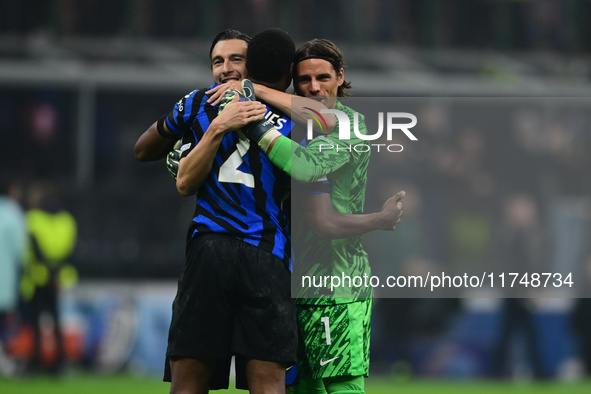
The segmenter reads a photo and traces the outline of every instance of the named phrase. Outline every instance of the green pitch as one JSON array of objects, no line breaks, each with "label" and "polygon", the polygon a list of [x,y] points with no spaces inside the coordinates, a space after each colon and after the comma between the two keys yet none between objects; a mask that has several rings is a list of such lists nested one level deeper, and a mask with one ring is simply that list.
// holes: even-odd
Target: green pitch
[{"label": "green pitch", "polygon": [[[59,378],[43,377],[26,377],[8,380],[0,377],[0,393],[7,394],[112,394],[122,393],[131,394],[163,394],[169,392],[170,385],[155,378],[137,377],[129,375],[111,375],[85,374],[83,375],[67,375]],[[495,393],[508,394],[587,394],[591,392],[591,381],[567,383],[552,382],[544,383],[475,381],[427,380],[394,381],[383,377],[372,377],[366,381],[366,394],[422,394],[427,393],[450,394],[491,394]],[[246,394],[246,391],[232,389],[225,391],[212,391],[212,393],[223,393]]]}]

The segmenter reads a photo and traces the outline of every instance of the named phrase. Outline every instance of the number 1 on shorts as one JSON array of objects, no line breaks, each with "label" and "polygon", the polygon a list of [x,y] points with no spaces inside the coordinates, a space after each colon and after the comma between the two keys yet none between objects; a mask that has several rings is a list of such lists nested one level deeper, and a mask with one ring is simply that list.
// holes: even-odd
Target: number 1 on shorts
[{"label": "number 1 on shorts", "polygon": [[326,341],[327,345],[331,345],[330,328],[329,321],[329,317],[322,317],[320,321],[324,323],[326,337]]}]

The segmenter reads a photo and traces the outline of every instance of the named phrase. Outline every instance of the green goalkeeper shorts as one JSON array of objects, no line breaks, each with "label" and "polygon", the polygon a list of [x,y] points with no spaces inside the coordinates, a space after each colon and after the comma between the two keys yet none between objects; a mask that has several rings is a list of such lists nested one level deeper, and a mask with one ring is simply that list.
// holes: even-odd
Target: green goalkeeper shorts
[{"label": "green goalkeeper shorts", "polygon": [[325,306],[310,305],[298,305],[298,323],[300,335],[300,373],[304,376],[310,376],[315,379],[340,376],[368,376],[369,368],[370,324],[371,316],[372,298],[357,302]]}]

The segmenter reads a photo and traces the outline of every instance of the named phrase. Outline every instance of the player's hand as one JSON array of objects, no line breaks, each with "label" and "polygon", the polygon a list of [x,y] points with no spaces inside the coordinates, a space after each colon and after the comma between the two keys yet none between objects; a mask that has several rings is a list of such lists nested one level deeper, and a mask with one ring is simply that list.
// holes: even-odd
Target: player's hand
[{"label": "player's hand", "polygon": [[226,107],[228,105],[233,102],[239,101],[240,102],[251,101],[243,94],[241,90],[230,89],[226,90],[221,100],[219,105],[218,114],[220,114]]},{"label": "player's hand", "polygon": [[209,96],[208,103],[214,106],[220,104],[224,95],[227,90],[241,90],[242,86],[240,81],[234,81],[234,80],[219,85],[205,92]]},{"label": "player's hand", "polygon": [[[269,148],[274,140],[282,135],[275,128],[273,122],[263,118],[259,118],[254,121],[248,122],[248,124],[243,124],[240,130],[252,141],[256,143],[264,152],[268,152]],[[244,105],[248,102],[253,103],[257,103],[254,91],[254,87],[251,81],[247,79],[243,79],[241,83],[241,90],[230,89],[225,92],[220,103],[218,114],[225,114],[225,109],[240,102]],[[262,105],[265,107],[266,114],[266,106]]]},{"label": "player's hand", "polygon": [[228,91],[238,92],[242,97],[240,101],[248,100],[252,101],[256,101],[254,85],[251,81],[247,79],[243,79],[242,81],[231,81],[217,86],[205,92],[212,97],[210,97],[207,102],[213,105],[219,105],[223,102],[227,95]]},{"label": "player's hand", "polygon": [[226,133],[235,130],[237,131],[247,124],[261,120],[267,111],[266,105],[256,101],[248,101],[243,94],[237,91],[228,91],[225,95],[220,106],[219,116],[211,123],[219,126]]},{"label": "player's hand", "polygon": [[166,166],[169,172],[176,182],[179,166],[179,161],[181,157],[181,153],[180,148],[181,144],[181,140],[178,140],[173,147],[173,148],[168,154],[166,158]]},{"label": "player's hand", "polygon": [[396,225],[399,224],[403,215],[403,207],[402,200],[406,195],[405,191],[401,191],[389,199],[384,203],[380,212],[380,215],[383,221],[383,225],[382,229],[392,231],[394,230]]},{"label": "player's hand", "polygon": [[242,92],[247,99],[252,101],[256,101],[254,85],[253,84],[249,79],[243,79],[241,82],[241,88]]}]

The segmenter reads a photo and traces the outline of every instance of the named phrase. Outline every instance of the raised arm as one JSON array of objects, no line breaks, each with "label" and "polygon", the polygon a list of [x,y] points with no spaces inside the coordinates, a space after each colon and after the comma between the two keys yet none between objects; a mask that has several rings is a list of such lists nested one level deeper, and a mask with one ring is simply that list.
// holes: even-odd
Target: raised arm
[{"label": "raised arm", "polygon": [[268,152],[268,156],[273,164],[297,181],[304,183],[308,183],[315,182],[324,176],[337,170],[348,162],[351,158],[350,153],[345,149],[335,149],[334,143],[325,136],[317,137],[314,141],[314,146],[304,147],[286,137],[282,136],[275,139],[273,146]]},{"label": "raised arm", "polygon": [[[274,89],[258,83],[252,83],[256,99],[264,102],[276,108],[280,111],[289,116],[292,120],[301,124],[306,125],[308,119],[313,120],[312,115],[313,111],[319,112],[327,107],[319,101],[290,94]],[[242,90],[242,83],[237,81],[232,81],[217,86],[205,92],[210,96],[208,102],[213,105],[219,105],[226,91],[231,89]],[[336,117],[332,114],[323,114],[323,117],[326,122],[326,128],[322,127],[315,122],[312,123],[314,131],[320,134],[327,134],[331,132],[336,125]]]},{"label": "raised arm", "polygon": [[[307,123],[308,119],[313,120],[311,115],[312,111],[319,112],[327,107],[319,101],[290,94],[273,89],[260,84],[254,84],[256,98],[261,100],[275,107],[284,113],[289,115],[292,120],[304,125]],[[323,114],[323,117],[326,122],[327,129],[319,125],[315,122],[312,122],[314,132],[322,134],[329,134],[336,127],[336,117],[332,114]]]}]

